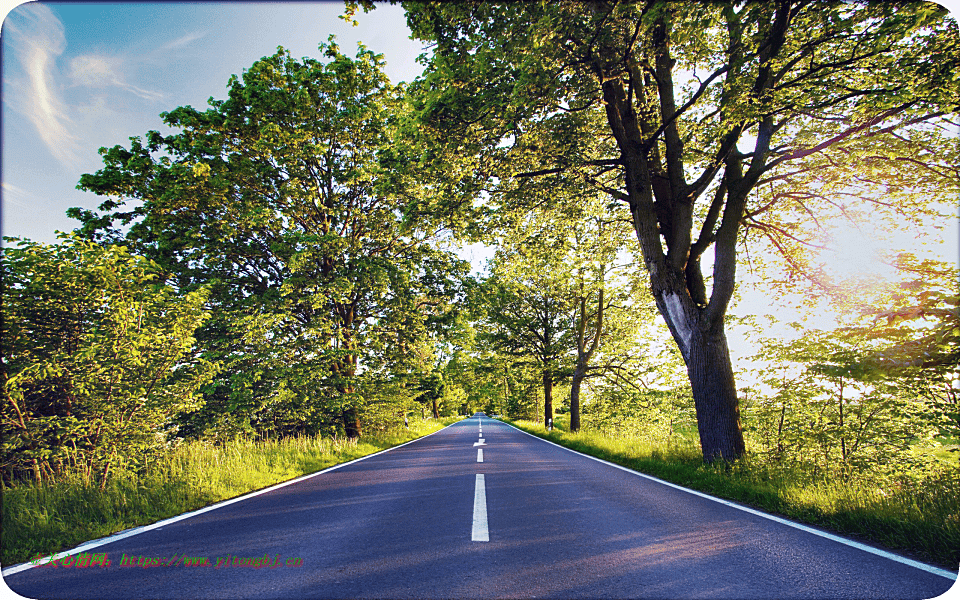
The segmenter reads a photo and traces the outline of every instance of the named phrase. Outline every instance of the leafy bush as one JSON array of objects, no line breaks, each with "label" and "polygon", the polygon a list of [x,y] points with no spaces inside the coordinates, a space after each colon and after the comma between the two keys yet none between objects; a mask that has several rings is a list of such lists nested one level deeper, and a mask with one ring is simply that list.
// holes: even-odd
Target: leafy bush
[{"label": "leafy bush", "polygon": [[178,412],[198,405],[198,389],[213,371],[212,365],[192,356],[193,332],[205,319],[203,291],[179,295],[162,281],[155,264],[118,246],[104,247],[67,236],[61,244],[53,245],[7,239],[18,244],[3,250],[2,272],[4,301],[2,306],[3,400],[0,415],[4,434],[0,454],[7,481],[31,475],[37,481],[71,472],[99,481],[103,488],[111,472],[135,467],[161,447],[163,426]]}]

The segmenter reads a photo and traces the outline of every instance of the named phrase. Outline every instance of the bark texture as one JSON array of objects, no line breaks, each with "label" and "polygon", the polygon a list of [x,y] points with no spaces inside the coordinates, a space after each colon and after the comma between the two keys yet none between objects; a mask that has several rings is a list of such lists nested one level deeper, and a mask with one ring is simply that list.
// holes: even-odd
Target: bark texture
[{"label": "bark texture", "polygon": [[355,439],[360,437],[361,433],[361,427],[359,418],[356,409],[351,407],[343,410],[342,417],[345,433],[348,439]]},{"label": "bark texture", "polygon": [[553,374],[551,368],[545,368],[543,372],[544,405],[544,425],[548,427],[553,417],[552,387],[553,389]]},{"label": "bark texture", "polygon": [[578,356],[572,379],[570,398],[570,432],[576,432],[580,430],[580,389],[589,369],[589,363],[598,347],[603,328],[604,308],[604,289],[599,288],[597,310],[595,317],[595,324],[590,339],[587,338],[587,330],[590,317],[587,313],[586,297],[581,294],[579,301],[579,316],[576,335],[577,348]]},{"label": "bark texture", "polygon": [[687,369],[693,392],[702,451],[705,460],[709,462],[719,459],[730,461],[738,458],[744,454],[745,448],[741,427],[737,390],[729,356],[727,341],[723,331],[709,333],[695,333],[690,339]]},{"label": "bark texture", "polygon": [[577,365],[574,371],[570,396],[570,431],[575,432],[579,431],[581,427],[580,412],[580,388],[583,380],[586,374],[586,369]]}]

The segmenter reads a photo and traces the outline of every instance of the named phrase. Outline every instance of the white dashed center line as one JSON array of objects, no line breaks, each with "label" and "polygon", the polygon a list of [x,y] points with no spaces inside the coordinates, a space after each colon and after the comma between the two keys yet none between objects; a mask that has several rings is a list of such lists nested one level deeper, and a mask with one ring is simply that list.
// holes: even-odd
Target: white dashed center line
[{"label": "white dashed center line", "polygon": [[478,464],[483,462],[483,452],[482,448],[478,448],[477,460]]},{"label": "white dashed center line", "polygon": [[488,542],[489,538],[485,492],[485,483],[483,474],[477,474],[476,477],[472,532],[472,541],[477,541]]}]

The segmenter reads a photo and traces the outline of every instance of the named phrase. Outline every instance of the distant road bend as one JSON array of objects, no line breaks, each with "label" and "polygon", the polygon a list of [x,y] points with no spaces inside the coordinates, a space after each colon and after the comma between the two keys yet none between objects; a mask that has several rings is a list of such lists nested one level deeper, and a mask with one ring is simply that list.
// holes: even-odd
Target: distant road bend
[{"label": "distant road bend", "polygon": [[[83,568],[14,566],[2,571],[10,589],[28,598],[563,598],[857,598],[922,599],[940,596],[955,584],[957,574],[890,555],[874,553],[741,507],[651,479],[559,447],[480,414],[403,446],[206,509],[77,547],[63,563],[97,554],[111,563]],[[187,566],[183,557],[208,557],[208,566]]]}]

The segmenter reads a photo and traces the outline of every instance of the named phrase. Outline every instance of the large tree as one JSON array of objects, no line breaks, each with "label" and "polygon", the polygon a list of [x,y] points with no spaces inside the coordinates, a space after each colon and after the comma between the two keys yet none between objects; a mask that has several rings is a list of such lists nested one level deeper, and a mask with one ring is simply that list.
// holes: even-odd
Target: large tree
[{"label": "large tree", "polygon": [[315,429],[335,413],[348,437],[359,436],[365,395],[359,386],[361,375],[386,382],[388,374],[378,372],[416,358],[432,319],[443,313],[463,265],[432,244],[433,231],[420,228],[403,214],[408,196],[417,194],[416,183],[404,178],[403,144],[398,141],[402,90],[391,85],[383,72],[383,58],[361,47],[355,59],[347,58],[332,41],[320,46],[326,60],[295,59],[283,50],[257,61],[239,77],[230,78],[227,100],[212,100],[204,112],[185,105],[161,116],[174,133],[149,132],[144,140],[134,137],[129,148],[102,149],[104,169],[81,178],[80,187],[108,197],[99,214],[76,210],[87,236],[121,238],[116,225],[133,224],[123,240],[166,267],[183,289],[210,284],[216,317],[201,336],[209,353],[230,365],[227,376],[208,391],[214,407],[227,413],[247,408],[267,427],[272,420],[282,433]]},{"label": "large tree", "polygon": [[570,431],[579,431],[581,424],[581,392],[585,381],[590,377],[606,376],[616,378],[623,362],[632,354],[637,358],[634,344],[641,318],[645,316],[637,303],[649,301],[633,268],[635,253],[623,251],[629,240],[630,228],[625,219],[611,218],[605,211],[606,199],[597,193],[592,196],[581,195],[573,205],[576,211],[557,211],[552,228],[567,234],[569,248],[565,258],[573,299],[573,335],[575,358],[571,379],[570,400]]},{"label": "large tree", "polygon": [[504,246],[497,251],[492,262],[493,272],[485,282],[483,298],[486,305],[486,337],[496,350],[512,359],[516,364],[533,363],[541,374],[544,403],[543,423],[547,426],[553,419],[553,384],[569,376],[570,356],[573,345],[573,300],[566,270],[560,267],[565,253],[551,253],[541,245],[522,245]]},{"label": "large tree", "polygon": [[[513,206],[524,203],[523,187],[534,179],[575,176],[607,193],[629,211],[656,304],[683,356],[692,387],[704,459],[736,459],[745,452],[737,394],[723,322],[735,288],[738,244],[751,203],[764,204],[757,184],[790,168],[801,168],[804,160],[878,134],[936,120],[956,107],[957,28],[934,3],[776,1],[695,3],[649,0],[642,2],[431,3],[404,2],[413,35],[434,44],[427,71],[415,89],[423,95],[418,108],[424,135],[444,150],[434,154],[459,165],[448,170],[446,208],[477,208],[461,198],[485,187],[505,190],[491,201]],[[712,247],[712,279],[705,276],[701,263]]]}]

